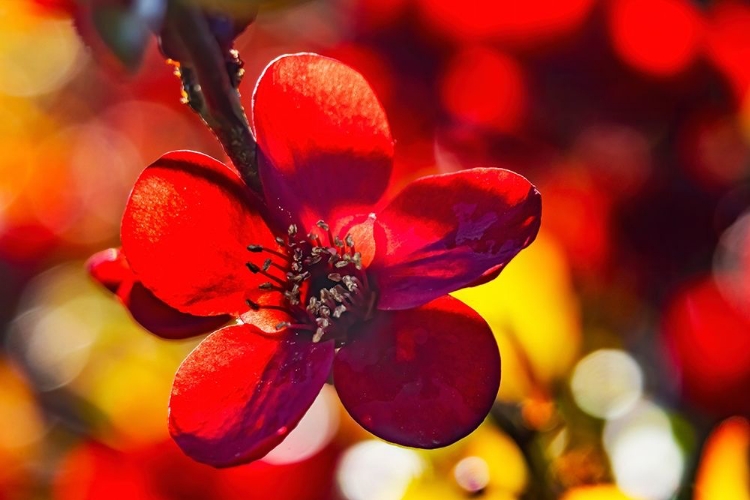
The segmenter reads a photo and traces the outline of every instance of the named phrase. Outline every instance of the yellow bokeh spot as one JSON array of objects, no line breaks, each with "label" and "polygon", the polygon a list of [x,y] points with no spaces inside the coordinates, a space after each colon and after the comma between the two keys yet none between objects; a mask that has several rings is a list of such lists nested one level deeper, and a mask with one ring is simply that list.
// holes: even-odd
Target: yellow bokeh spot
[{"label": "yellow bokeh spot", "polygon": [[[21,332],[24,339],[33,339],[40,331],[40,327],[51,318],[76,318],[75,324],[67,322],[57,334],[57,341],[49,346],[57,355],[35,356],[35,372],[46,373],[79,397],[89,403],[96,413],[88,415],[95,434],[109,445],[122,449],[167,439],[167,406],[174,374],[181,361],[197,341],[172,342],[159,339],[140,328],[111,294],[100,289],[86,274],[82,263],[74,263],[55,268],[39,276],[31,285],[22,302],[31,317],[27,323],[27,329]],[[75,372],[58,374],[67,364],[60,362],[53,366],[44,365],[50,360],[62,361],[69,351],[78,361]],[[85,328],[86,334],[85,356],[78,355],[78,344]]]},{"label": "yellow bokeh spot", "polygon": [[640,500],[636,498],[629,496],[624,493],[614,485],[596,485],[594,486],[585,486],[572,489],[565,493],[561,498],[561,500]]},{"label": "yellow bokeh spot", "polygon": [[421,452],[426,461],[430,466],[423,476],[412,483],[403,498],[407,500],[418,500],[432,498],[439,498],[448,500],[468,498],[472,497],[472,493],[462,486],[460,466],[469,460],[481,465],[482,499],[502,500],[517,498],[526,488],[528,481],[528,471],[522,452],[512,440],[492,425],[485,423],[474,432],[462,440],[446,448]]},{"label": "yellow bokeh spot", "polygon": [[709,437],[704,448],[697,476],[695,488],[695,500],[750,500],[750,423],[745,419],[737,417],[723,422]]},{"label": "yellow bokeh spot", "polygon": [[453,295],[473,308],[487,320],[497,339],[502,358],[502,379],[499,397],[504,400],[519,401],[535,395],[535,386],[539,384],[545,385],[568,372],[578,353],[581,338],[579,308],[572,286],[569,267],[562,249],[551,236],[541,233],[531,246],[520,253],[495,280],[477,287],[460,290]]},{"label": "yellow bokeh spot", "polygon": [[32,2],[17,0],[4,0],[0,9],[0,72],[3,76],[0,80],[0,94],[29,97],[45,94],[59,89],[73,77],[79,67],[82,59],[83,47],[70,20],[35,17]]}]

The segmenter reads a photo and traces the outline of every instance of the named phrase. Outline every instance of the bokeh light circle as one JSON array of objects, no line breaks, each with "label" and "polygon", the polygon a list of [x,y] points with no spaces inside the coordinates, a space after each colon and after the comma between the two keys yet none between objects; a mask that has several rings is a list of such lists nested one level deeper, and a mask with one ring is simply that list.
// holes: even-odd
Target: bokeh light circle
[{"label": "bokeh light circle", "polygon": [[643,388],[643,375],[637,362],[627,352],[611,349],[602,349],[589,354],[576,365],[571,378],[571,389],[575,400],[579,407],[589,414],[599,418],[614,418],[622,415],[630,409],[640,399]]},{"label": "bokeh light circle", "polygon": [[337,482],[345,500],[380,500],[400,498],[406,490],[410,482],[422,473],[425,465],[420,457],[415,451],[374,440],[369,440],[358,443],[346,451],[341,459],[337,473]]}]

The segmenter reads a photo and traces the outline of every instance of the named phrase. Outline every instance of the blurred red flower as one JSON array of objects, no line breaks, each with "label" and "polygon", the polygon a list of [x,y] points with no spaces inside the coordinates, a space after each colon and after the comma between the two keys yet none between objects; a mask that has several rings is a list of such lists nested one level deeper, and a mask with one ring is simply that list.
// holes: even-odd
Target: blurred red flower
[{"label": "blurred red flower", "polygon": [[183,362],[176,376],[170,403],[170,433],[183,450],[196,460],[221,467],[257,460],[282,441],[303,416],[332,371],[343,405],[362,426],[384,439],[405,445],[429,448],[447,445],[468,434],[484,419],[494,400],[500,379],[500,357],[488,324],[474,311],[446,293],[493,278],[522,249],[533,241],[539,229],[541,205],[539,193],[524,177],[503,169],[476,169],[417,179],[389,201],[383,200],[393,163],[393,143],[383,108],[362,76],[342,63],[312,53],[280,57],[268,66],[256,86],[253,102],[253,126],[258,145],[262,200],[246,187],[237,171],[205,155],[188,151],[168,153],[146,169],[138,179],[126,207],[121,232],[123,252],[136,279],[158,299],[181,312],[196,316],[232,315],[242,322],[210,334]]}]

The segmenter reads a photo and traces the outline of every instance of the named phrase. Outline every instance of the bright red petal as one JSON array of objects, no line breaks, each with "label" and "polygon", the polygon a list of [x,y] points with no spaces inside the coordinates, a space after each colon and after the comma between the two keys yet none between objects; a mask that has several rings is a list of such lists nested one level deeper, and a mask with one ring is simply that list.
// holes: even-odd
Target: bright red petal
[{"label": "bright red petal", "polygon": [[489,412],[496,396],[500,379],[500,357],[496,343],[488,325],[476,312],[456,299],[446,296],[411,311],[382,312],[360,337],[340,350],[334,361],[334,381],[342,402],[354,419],[375,435],[398,444],[423,448],[433,448],[448,445],[467,435],[479,425]]},{"label": "bright red petal", "polygon": [[314,400],[329,375],[334,353],[333,342],[313,343],[288,331],[272,336],[265,335],[255,327],[248,325],[226,327],[210,335],[187,357],[178,370],[172,390],[169,423],[172,436],[185,453],[198,461],[218,467],[231,466],[261,458],[284,439],[297,424]]},{"label": "bright red petal", "polygon": [[133,273],[120,249],[116,248],[110,248],[98,252],[90,257],[87,261],[85,265],[87,271],[91,277],[111,292],[116,294],[122,285],[131,282],[135,279]]},{"label": "bright red petal", "polygon": [[306,226],[311,226],[320,218],[332,223],[336,213],[367,213],[381,198],[389,181],[393,156],[393,144],[385,113],[369,85],[359,73],[338,61],[313,54],[298,54],[280,57],[271,63],[260,78],[253,97],[253,125],[261,154],[260,173],[269,206],[281,206]]},{"label": "bright red petal", "polygon": [[123,217],[121,236],[124,253],[138,279],[159,298],[178,310],[200,316],[228,313],[236,315],[247,309],[245,302],[248,290],[254,289],[265,279],[248,271],[244,264],[252,257],[246,248],[249,243],[275,247],[272,235],[261,217],[251,196],[237,173],[213,158],[194,152],[170,152],[145,169],[134,186]]},{"label": "bright red petal", "polygon": [[382,234],[376,234],[378,252],[371,269],[380,291],[379,309],[405,309],[415,307],[441,296],[474,283],[489,271],[497,269],[508,263],[518,252],[530,244],[536,237],[541,222],[541,198],[537,189],[523,177],[508,170],[481,168],[448,174],[425,177],[409,184],[377,217]]},{"label": "bright red petal", "polygon": [[136,279],[120,249],[112,248],[97,253],[87,261],[86,268],[93,278],[117,296],[130,313],[134,320],[153,334],[166,339],[183,339],[208,333],[228,323],[232,318],[227,315],[202,317],[183,313],[169,306],[157,298]]}]

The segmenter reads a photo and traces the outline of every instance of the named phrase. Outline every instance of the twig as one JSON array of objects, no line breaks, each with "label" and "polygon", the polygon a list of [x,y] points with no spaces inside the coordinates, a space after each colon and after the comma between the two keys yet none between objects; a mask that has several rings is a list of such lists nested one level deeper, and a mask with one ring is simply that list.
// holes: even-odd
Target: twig
[{"label": "twig", "polygon": [[165,23],[162,36],[172,49],[178,53],[179,71],[188,104],[194,109],[214,133],[245,182],[254,191],[260,194],[261,188],[257,164],[257,146],[250,130],[237,87],[241,76],[242,64],[236,52],[223,53],[206,20],[198,8],[178,2],[170,2],[170,8]]}]

